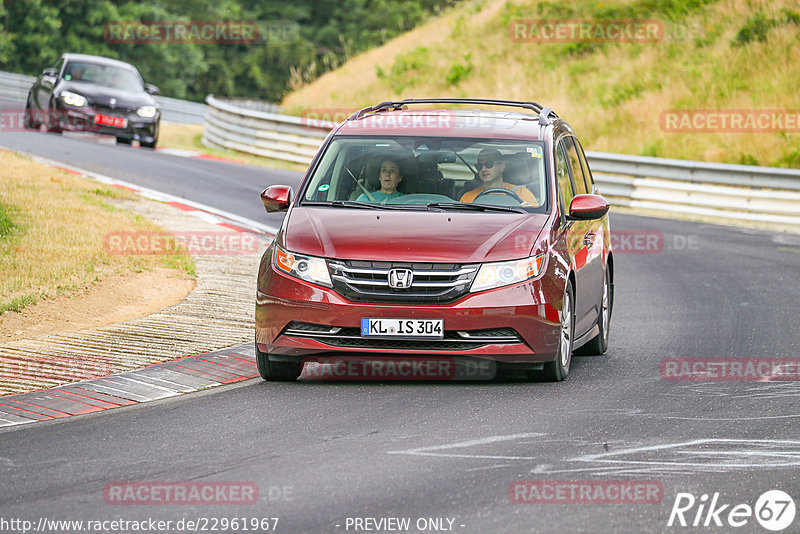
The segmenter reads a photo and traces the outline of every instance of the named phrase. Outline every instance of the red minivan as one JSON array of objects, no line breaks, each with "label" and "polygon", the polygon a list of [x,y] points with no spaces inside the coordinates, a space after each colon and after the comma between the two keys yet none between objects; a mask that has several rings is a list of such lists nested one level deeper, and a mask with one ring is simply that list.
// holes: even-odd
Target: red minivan
[{"label": "red minivan", "polygon": [[312,162],[296,193],[288,186],[270,186],[260,195],[267,212],[287,211],[279,231],[262,258],[257,282],[255,339],[258,369],[264,380],[296,380],[307,362],[332,362],[344,357],[381,358],[450,358],[491,363],[500,372],[522,371],[558,382],[568,376],[573,350],[599,355],[607,350],[613,298],[614,272],[606,200],[599,195],[581,145],[569,125],[549,109],[532,102],[473,99],[408,99],[383,103],[360,110],[332,130]]}]

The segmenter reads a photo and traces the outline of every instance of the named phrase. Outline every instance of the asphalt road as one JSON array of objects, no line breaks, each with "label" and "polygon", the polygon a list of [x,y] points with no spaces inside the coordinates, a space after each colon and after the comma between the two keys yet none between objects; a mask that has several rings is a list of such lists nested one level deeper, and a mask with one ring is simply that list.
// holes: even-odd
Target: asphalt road
[{"label": "asphalt road", "polygon": [[[125,145],[117,146],[64,135],[25,131],[4,131],[0,127],[0,146],[42,156],[193,201],[212,205],[217,208],[273,226],[279,226],[282,214],[266,214],[259,196],[265,187],[276,184],[297,186],[301,176],[298,172],[176,156],[146,149],[135,149]],[[0,99],[0,111],[7,112],[21,109],[25,104]],[[113,142],[113,138],[107,137],[108,142]]]},{"label": "asphalt road", "polygon": [[[618,248],[616,295],[609,352],[604,356],[576,358],[567,381],[557,384],[508,380],[488,383],[375,383],[327,382],[265,383],[259,379],[138,406],[0,430],[0,531],[4,520],[140,520],[150,518],[174,521],[203,518],[279,518],[277,532],[399,532],[388,528],[367,530],[366,518],[411,518],[410,532],[767,532],[753,516],[739,529],[728,524],[728,512],[740,502],[752,506],[764,491],[778,489],[800,499],[800,381],[665,381],[660,365],[665,358],[778,358],[796,362],[800,357],[798,321],[800,238],[719,226],[611,214],[613,230],[661,234],[663,249],[623,253],[625,239]],[[180,195],[262,221],[258,193],[266,184],[286,181],[293,176],[277,171],[178,158],[37,133],[0,135],[0,144],[39,153],[156,189]],[[118,505],[103,497],[106,485],[121,482],[244,482],[259,487],[258,504],[172,505]],[[664,490],[659,502],[616,504],[581,503],[515,504],[509,497],[510,484],[520,481],[649,481]],[[678,493],[690,493],[699,501],[684,514],[690,526],[704,500],[698,528],[667,526]],[[723,527],[702,526],[715,492]],[[444,518],[445,529],[425,529],[419,518]],[[800,532],[800,515],[785,531]],[[222,528],[218,531],[243,532],[242,526]]]}]

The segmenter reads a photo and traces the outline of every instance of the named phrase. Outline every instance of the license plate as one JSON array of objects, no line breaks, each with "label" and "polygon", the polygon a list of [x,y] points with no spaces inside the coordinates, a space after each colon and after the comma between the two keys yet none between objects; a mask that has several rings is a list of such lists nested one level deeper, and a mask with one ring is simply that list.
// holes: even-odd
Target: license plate
[{"label": "license plate", "polygon": [[99,114],[95,115],[94,122],[97,124],[121,128],[125,128],[127,125],[127,120],[126,118],[110,116]]},{"label": "license plate", "polygon": [[443,319],[406,319],[384,318],[362,318],[361,323],[361,331],[362,337],[420,338],[443,338],[444,334],[444,330]]}]

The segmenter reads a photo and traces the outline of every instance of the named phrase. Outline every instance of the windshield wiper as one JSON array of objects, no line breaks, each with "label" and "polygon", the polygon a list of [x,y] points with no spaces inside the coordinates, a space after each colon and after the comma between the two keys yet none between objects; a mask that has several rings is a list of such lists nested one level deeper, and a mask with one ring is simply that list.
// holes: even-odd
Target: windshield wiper
[{"label": "windshield wiper", "polygon": [[452,209],[456,210],[469,209],[480,211],[498,211],[520,213],[528,213],[520,207],[508,206],[502,206],[478,204],[461,202],[434,202],[426,204],[428,208]]},{"label": "windshield wiper", "polygon": [[329,202],[303,202],[302,204],[306,206],[320,206],[343,207],[378,210],[389,209],[402,209],[404,206],[397,206],[378,203],[372,203],[353,201],[336,200]]}]

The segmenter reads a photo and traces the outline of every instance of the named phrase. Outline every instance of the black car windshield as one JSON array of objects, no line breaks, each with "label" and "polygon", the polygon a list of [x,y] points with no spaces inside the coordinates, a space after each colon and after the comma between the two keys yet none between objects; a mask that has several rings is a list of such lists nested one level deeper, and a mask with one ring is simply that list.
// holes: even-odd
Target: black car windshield
[{"label": "black car windshield", "polygon": [[343,201],[374,204],[379,207],[440,211],[444,209],[478,213],[483,211],[463,204],[510,207],[515,209],[493,210],[500,212],[545,212],[549,201],[545,145],[539,141],[492,139],[473,139],[449,137],[359,137],[341,136],[333,139],[302,192],[302,203],[347,206]]},{"label": "black car windshield", "polygon": [[81,61],[70,61],[65,69],[64,80],[76,82],[88,83],[118,90],[133,92],[139,92],[144,90],[141,79],[137,73],[131,69],[110,65]]}]

